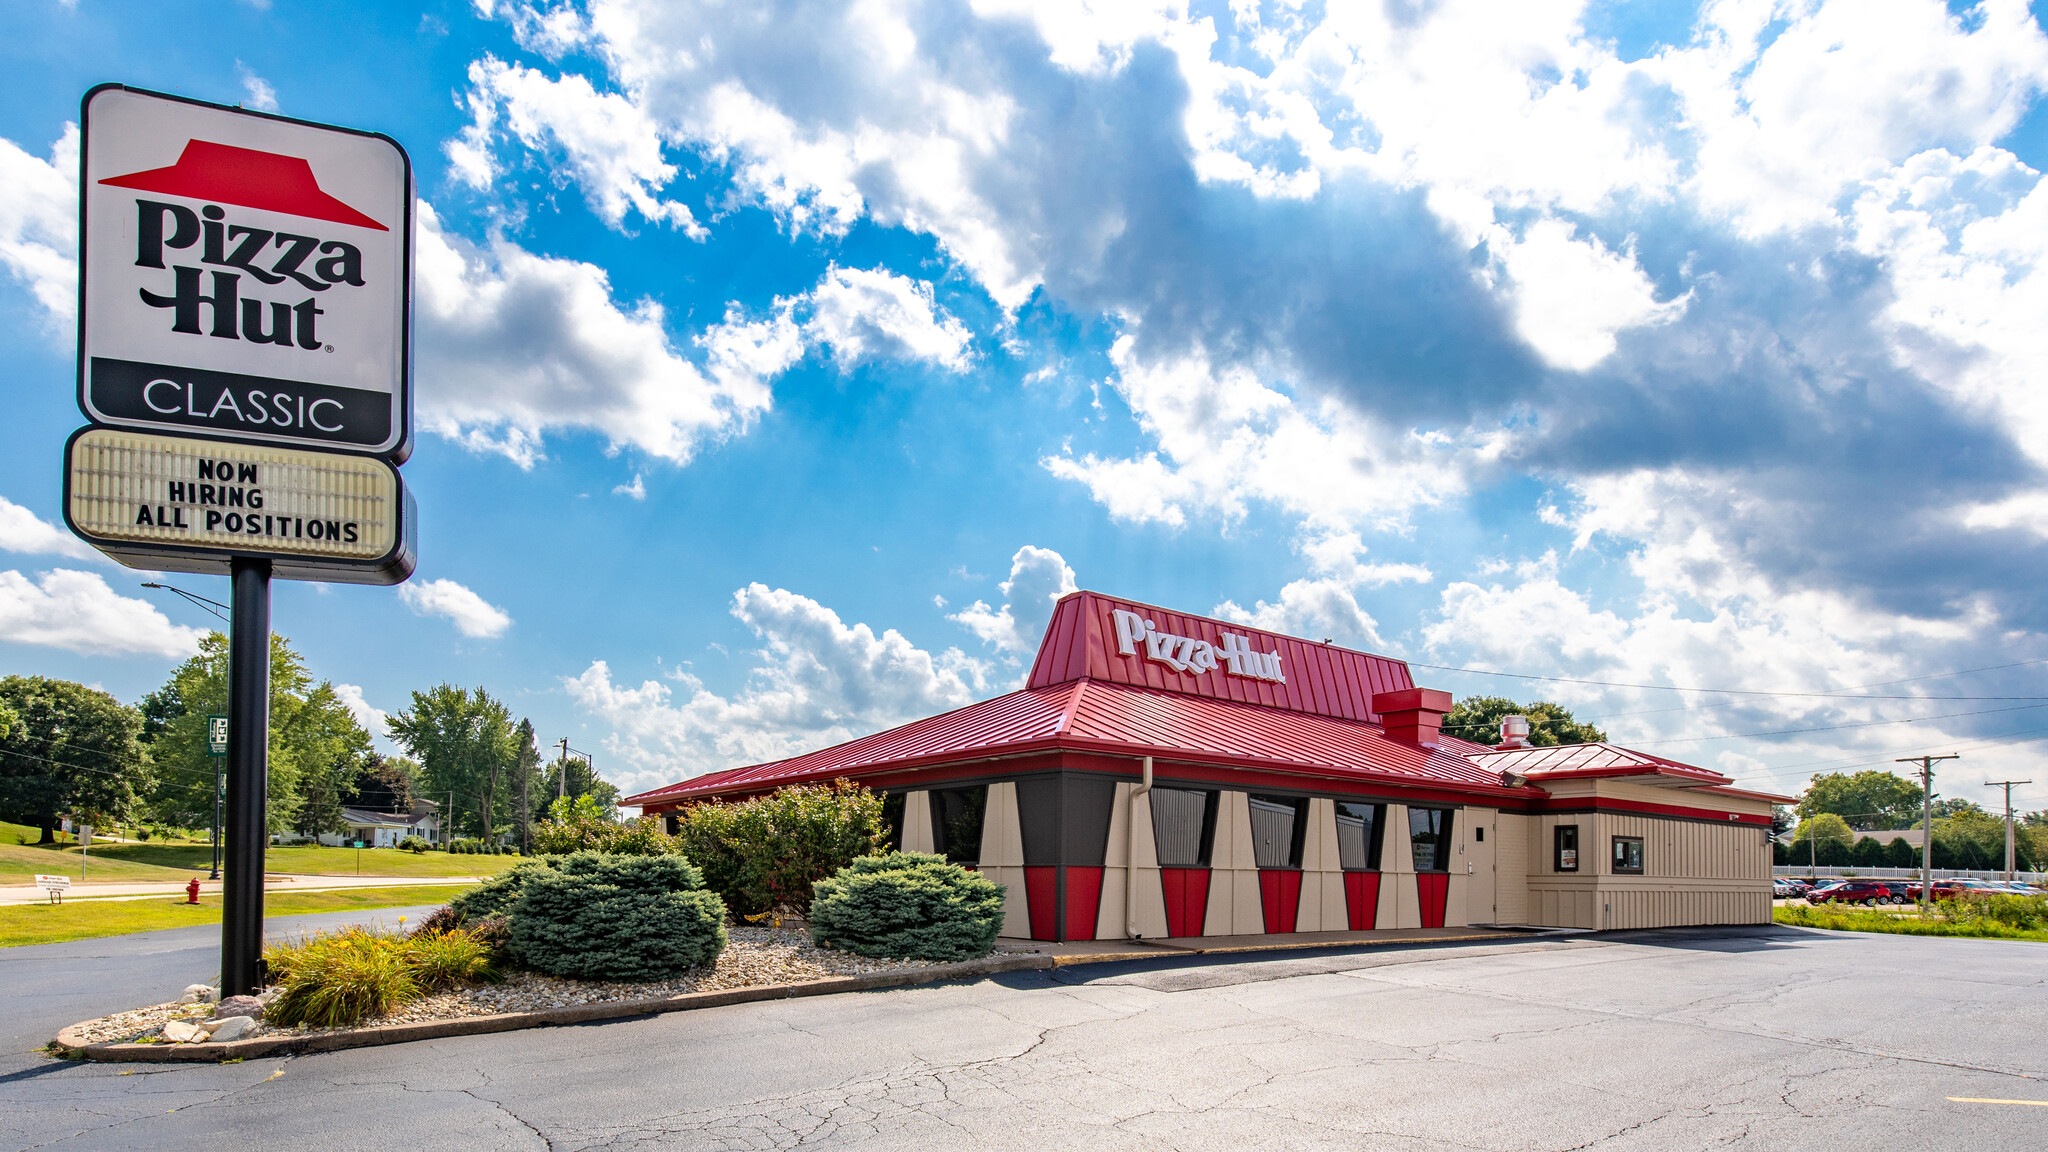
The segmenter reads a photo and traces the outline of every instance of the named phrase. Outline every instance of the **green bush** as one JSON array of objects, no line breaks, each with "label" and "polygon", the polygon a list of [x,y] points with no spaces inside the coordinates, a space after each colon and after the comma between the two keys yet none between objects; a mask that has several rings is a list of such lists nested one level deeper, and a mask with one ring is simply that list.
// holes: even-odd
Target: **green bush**
[{"label": "green bush", "polygon": [[397,842],[396,848],[412,852],[417,855],[425,852],[428,846],[427,841],[416,835],[410,835]]},{"label": "green bush", "polygon": [[880,796],[863,787],[841,779],[832,783],[788,786],[769,796],[733,803],[714,801],[697,804],[680,812],[677,839],[684,854],[703,869],[707,885],[722,896],[737,915],[756,916],[782,906],[807,915],[812,903],[814,885],[840,871],[855,859],[879,851],[888,840]]},{"label": "green bush", "polygon": [[682,851],[676,840],[662,831],[658,818],[646,817],[622,822],[614,819],[614,811],[587,794],[582,796],[557,798],[550,806],[548,816],[534,826],[532,842],[535,852],[552,855],[589,851],[620,855],[666,855]]},{"label": "green bush", "polygon": [[516,963],[547,974],[582,979],[632,981],[663,979],[714,961],[726,945],[725,908],[718,896],[704,889],[700,870],[677,856],[619,856],[581,852],[549,860],[547,866],[519,865],[510,871],[526,873],[517,884],[519,892],[509,911],[510,953]]},{"label": "green bush", "polygon": [[936,960],[964,960],[984,955],[992,948],[1003,921],[1005,887],[933,854],[900,853],[856,859],[833,876],[817,883],[809,915],[813,936],[820,947],[835,947],[870,956]]}]

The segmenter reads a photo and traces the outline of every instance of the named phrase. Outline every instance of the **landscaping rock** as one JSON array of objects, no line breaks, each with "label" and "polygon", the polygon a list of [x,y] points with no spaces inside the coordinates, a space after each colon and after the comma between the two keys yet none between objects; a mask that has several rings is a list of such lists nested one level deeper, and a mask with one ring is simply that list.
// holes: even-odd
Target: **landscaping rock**
[{"label": "landscaping rock", "polygon": [[216,1042],[226,1042],[241,1038],[247,1031],[255,1026],[255,1022],[250,1016],[234,1016],[212,1022],[211,1039]]},{"label": "landscaping rock", "polygon": [[262,1019],[266,1007],[259,998],[250,996],[234,996],[219,1001],[215,1008],[214,1015],[218,1018],[241,1016]]},{"label": "landscaping rock", "polygon": [[175,1043],[187,1043],[200,1041],[208,1038],[207,1033],[201,1028],[190,1022],[182,1020],[171,1020],[162,1027],[165,1039]]},{"label": "landscaping rock", "polygon": [[185,989],[179,1003],[186,1004],[210,1003],[218,999],[218,990],[212,986],[204,984],[192,984]]}]

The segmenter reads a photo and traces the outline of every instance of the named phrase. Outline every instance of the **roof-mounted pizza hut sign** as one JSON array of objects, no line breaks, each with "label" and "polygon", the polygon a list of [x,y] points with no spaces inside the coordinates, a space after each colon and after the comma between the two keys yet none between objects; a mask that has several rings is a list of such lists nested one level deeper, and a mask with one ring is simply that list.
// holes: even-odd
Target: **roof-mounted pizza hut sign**
[{"label": "roof-mounted pizza hut sign", "polygon": [[78,400],[93,426],[74,436],[66,448],[65,512],[73,530],[124,565],[158,570],[226,573],[236,557],[267,559],[278,577],[379,584],[402,582],[414,568],[412,506],[396,469],[410,451],[409,328],[413,190],[409,159],[396,141],[378,135],[108,85],[90,90],[83,102]]},{"label": "roof-mounted pizza hut sign", "polygon": [[81,193],[80,403],[94,422],[377,454],[401,463],[409,449],[408,341],[412,184],[408,157],[390,138],[105,85],[85,97]]}]

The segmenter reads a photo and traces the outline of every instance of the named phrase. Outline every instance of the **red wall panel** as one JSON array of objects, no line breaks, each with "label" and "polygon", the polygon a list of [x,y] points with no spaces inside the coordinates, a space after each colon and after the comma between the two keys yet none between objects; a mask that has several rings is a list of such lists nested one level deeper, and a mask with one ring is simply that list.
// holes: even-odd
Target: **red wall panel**
[{"label": "red wall panel", "polygon": [[1446,909],[1449,875],[1445,873],[1416,873],[1422,927],[1438,928],[1444,926]]},{"label": "red wall panel", "polygon": [[1356,931],[1371,930],[1375,928],[1381,879],[1381,872],[1350,871],[1344,873],[1349,929]]},{"label": "red wall panel", "polygon": [[1189,937],[1203,935],[1211,871],[1200,868],[1163,868],[1161,874],[1168,926],[1168,936],[1173,937]]},{"label": "red wall panel", "polygon": [[1067,911],[1065,941],[1095,940],[1100,897],[1104,874],[1104,868],[1071,865],[1066,868],[1067,895],[1066,906]]},{"label": "red wall panel", "polygon": [[1264,869],[1259,872],[1264,922],[1266,933],[1292,933],[1296,929],[1302,873],[1291,869]]},{"label": "red wall panel", "polygon": [[1031,939],[1055,941],[1057,924],[1056,909],[1056,868],[1052,866],[1034,866],[1024,868]]}]

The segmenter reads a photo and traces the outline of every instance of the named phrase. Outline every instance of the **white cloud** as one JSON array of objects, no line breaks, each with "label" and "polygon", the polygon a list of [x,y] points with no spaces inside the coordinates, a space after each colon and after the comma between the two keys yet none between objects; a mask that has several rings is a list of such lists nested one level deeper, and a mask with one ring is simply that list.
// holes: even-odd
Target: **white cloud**
[{"label": "white cloud", "polygon": [[176,660],[196,653],[203,631],[173,624],[159,610],[144,601],[115,594],[99,574],[58,568],[33,581],[17,570],[0,571],[0,637],[8,642],[58,648],[86,655],[145,656]]},{"label": "white cloud", "polygon": [[843,368],[867,360],[881,358],[927,362],[957,372],[967,368],[969,334],[964,325],[938,308],[931,285],[878,268],[869,270],[846,269],[833,265],[805,299],[810,315],[803,328],[808,339],[829,346]]},{"label": "white cloud", "polygon": [[765,643],[743,689],[726,697],[710,691],[693,675],[678,675],[686,695],[678,701],[670,686],[652,678],[635,687],[615,683],[607,662],[597,661],[564,684],[574,702],[613,728],[605,746],[636,769],[619,776],[633,789],[651,787],[718,768],[787,757],[972,702],[986,685],[986,666],[953,648],[937,654],[920,649],[893,629],[877,633],[865,623],[845,624],[834,611],[805,596],[755,583],[735,593],[731,611]]},{"label": "white cloud", "polygon": [[80,142],[77,125],[67,123],[45,162],[8,140],[0,138],[0,264],[27,286],[53,322],[69,321],[75,311],[78,196],[76,182]]},{"label": "white cloud", "polygon": [[771,404],[765,375],[795,360],[790,336],[770,329],[712,330],[698,340],[711,352],[703,369],[678,352],[666,332],[663,306],[647,299],[624,309],[614,301],[605,270],[589,263],[537,255],[501,238],[480,248],[447,233],[428,204],[420,204],[415,303],[420,332],[420,398],[421,424],[476,450],[498,452],[529,468],[543,453],[543,434],[550,429],[590,429],[605,435],[614,446],[631,446],[657,458],[685,464],[704,441],[739,432]]},{"label": "white cloud", "polygon": [[369,704],[362,687],[354,684],[336,683],[331,686],[337,698],[372,737],[375,741],[388,742],[389,736],[387,727],[388,713]]},{"label": "white cloud", "polygon": [[637,501],[644,501],[646,497],[646,492],[643,473],[636,472],[630,484],[621,484],[614,486],[612,490],[613,494],[626,496]]},{"label": "white cloud", "polygon": [[1503,228],[1488,232],[1502,241],[1501,265],[1514,287],[1515,330],[1551,365],[1575,371],[1590,370],[1616,351],[1616,332],[1648,325],[1668,323],[1682,315],[1689,296],[1659,303],[1654,285],[1637,264],[1632,252],[1610,252],[1597,238],[1575,239],[1571,226],[1557,220],[1542,220],[1531,226],[1522,238],[1514,241]]},{"label": "white cloud", "polygon": [[33,555],[59,555],[74,559],[94,561],[105,559],[99,552],[67,531],[43,521],[25,508],[0,496],[0,550]]},{"label": "white cloud", "polygon": [[1340,579],[1297,579],[1284,586],[1276,602],[1258,601],[1250,611],[1228,600],[1213,608],[1213,615],[1252,627],[1316,640],[1329,639],[1346,646],[1378,651],[1385,649],[1376,621],[1358,605],[1353,585]]},{"label": "white cloud", "polygon": [[400,587],[400,598],[419,616],[443,616],[450,620],[462,635],[473,638],[491,638],[503,634],[513,622],[510,616],[463,585],[447,578],[427,581],[415,580]]},{"label": "white cloud", "polygon": [[275,90],[270,83],[238,60],[235,65],[246,94],[245,106],[253,109],[273,113],[280,110]]},{"label": "white cloud", "polygon": [[709,235],[685,204],[660,198],[659,192],[677,176],[677,169],[663,159],[663,134],[639,105],[621,95],[597,92],[586,78],[571,74],[552,79],[535,70],[486,56],[469,67],[471,124],[446,147],[457,176],[473,187],[487,189],[499,172],[492,156],[494,136],[500,124],[530,150],[560,148],[575,179],[590,199],[592,209],[612,227],[621,227],[629,210],[648,220],[669,224],[700,240]]},{"label": "white cloud", "polygon": [[1005,654],[1026,660],[1035,656],[1057,600],[1078,590],[1073,570],[1056,551],[1026,544],[1013,555],[1010,577],[999,585],[1007,603],[995,610],[979,599],[950,618]]}]

